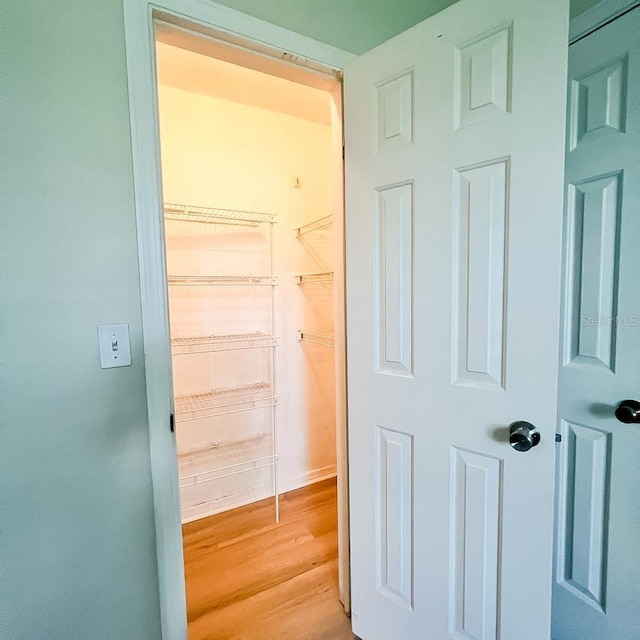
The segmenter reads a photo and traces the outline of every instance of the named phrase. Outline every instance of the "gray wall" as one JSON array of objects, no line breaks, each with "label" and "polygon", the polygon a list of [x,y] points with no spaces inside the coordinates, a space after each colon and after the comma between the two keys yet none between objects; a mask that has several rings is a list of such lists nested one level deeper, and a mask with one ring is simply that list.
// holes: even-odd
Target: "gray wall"
[{"label": "gray wall", "polygon": [[[142,640],[159,638],[159,618],[137,264],[121,0],[5,0],[0,3],[1,124],[0,137],[0,637],[10,640]],[[362,51],[450,3],[450,0],[368,0],[251,0],[223,0],[228,4],[346,49]],[[97,324],[129,321],[132,331],[133,367],[101,371],[97,351]],[[593,0],[578,0],[584,9]]]},{"label": "gray wall", "polygon": [[[55,2],[4,0],[1,11],[2,107],[2,182],[0,194],[0,432],[0,637],[7,640],[144,640],[159,639],[159,611],[141,327],[121,1],[60,0]],[[132,323],[133,367],[101,371],[97,352],[97,324],[111,322]]]}]

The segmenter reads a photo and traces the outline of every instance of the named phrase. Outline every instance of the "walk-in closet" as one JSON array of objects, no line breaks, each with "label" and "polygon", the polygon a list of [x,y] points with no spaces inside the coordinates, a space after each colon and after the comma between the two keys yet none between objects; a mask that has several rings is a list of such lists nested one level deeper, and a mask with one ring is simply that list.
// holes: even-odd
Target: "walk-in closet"
[{"label": "walk-in closet", "polygon": [[[239,536],[251,536],[253,512],[256,530],[281,531],[298,516],[293,506],[316,489],[335,502],[337,466],[336,423],[342,403],[340,370],[342,297],[341,228],[336,234],[336,171],[335,116],[332,123],[332,100],[330,92],[231,61],[239,54],[197,37],[192,48],[181,46],[185,36],[160,27],[156,45],[168,293],[179,486],[184,538],[190,637],[215,637],[193,631],[192,624],[201,623],[201,605],[190,606],[202,596],[190,584],[190,574],[197,573],[204,584],[202,561],[190,557],[189,542],[196,535],[201,548],[205,529],[211,532],[223,549]],[[334,563],[337,557],[337,508],[315,495],[303,509],[322,508],[323,517],[332,519],[323,557]],[[332,568],[330,577],[337,595],[337,575]],[[220,527],[228,533],[228,540],[219,541]],[[260,550],[267,564],[269,548]],[[216,581],[214,562],[210,581]],[[283,498],[291,506],[281,510]],[[270,525],[262,519],[268,510]]]}]

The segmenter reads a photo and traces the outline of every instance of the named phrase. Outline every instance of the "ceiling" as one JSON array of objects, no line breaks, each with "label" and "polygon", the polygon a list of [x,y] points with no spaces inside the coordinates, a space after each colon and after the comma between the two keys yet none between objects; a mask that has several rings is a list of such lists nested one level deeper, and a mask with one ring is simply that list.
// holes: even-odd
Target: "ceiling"
[{"label": "ceiling", "polygon": [[[221,4],[347,51],[358,54],[366,51],[453,4],[457,0],[215,0]],[[572,18],[596,4],[598,0],[570,0]]]},{"label": "ceiling", "polygon": [[162,85],[182,90],[274,111],[328,125],[330,124],[330,95],[325,91],[279,77],[257,71],[161,42],[157,42],[158,82]]}]

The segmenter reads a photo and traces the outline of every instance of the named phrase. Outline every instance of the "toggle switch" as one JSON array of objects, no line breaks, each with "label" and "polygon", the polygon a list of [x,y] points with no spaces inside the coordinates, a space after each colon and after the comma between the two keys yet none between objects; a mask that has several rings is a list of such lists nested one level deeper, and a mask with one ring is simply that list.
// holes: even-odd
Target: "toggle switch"
[{"label": "toggle switch", "polygon": [[111,325],[100,325],[98,328],[101,368],[107,368],[131,366],[131,358],[129,334],[129,324],[113,324]]}]

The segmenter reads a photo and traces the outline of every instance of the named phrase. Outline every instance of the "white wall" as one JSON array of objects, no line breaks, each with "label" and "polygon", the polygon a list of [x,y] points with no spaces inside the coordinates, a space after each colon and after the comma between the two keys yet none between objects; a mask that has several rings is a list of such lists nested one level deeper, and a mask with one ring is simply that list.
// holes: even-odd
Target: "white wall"
[{"label": "white wall", "polygon": [[[277,354],[278,432],[281,491],[290,490],[308,482],[335,473],[335,383],[333,351],[330,347],[297,342],[297,329],[331,329],[333,325],[332,283],[303,286],[296,285],[294,274],[331,269],[333,250],[331,232],[323,232],[297,239],[293,228],[331,213],[331,131],[328,125],[272,111],[161,86],[159,90],[164,201],[204,206],[270,212],[278,215],[278,223],[274,226],[275,274],[280,277],[277,290],[276,333],[280,338]],[[176,392],[186,393],[183,371],[179,364],[176,368]],[[174,330],[186,324],[186,318],[172,315]],[[177,258],[171,258],[172,240],[169,245],[169,270],[177,267]],[[192,424],[178,425],[178,430],[194,428]],[[326,105],[329,110],[329,98],[326,94]]]}]

